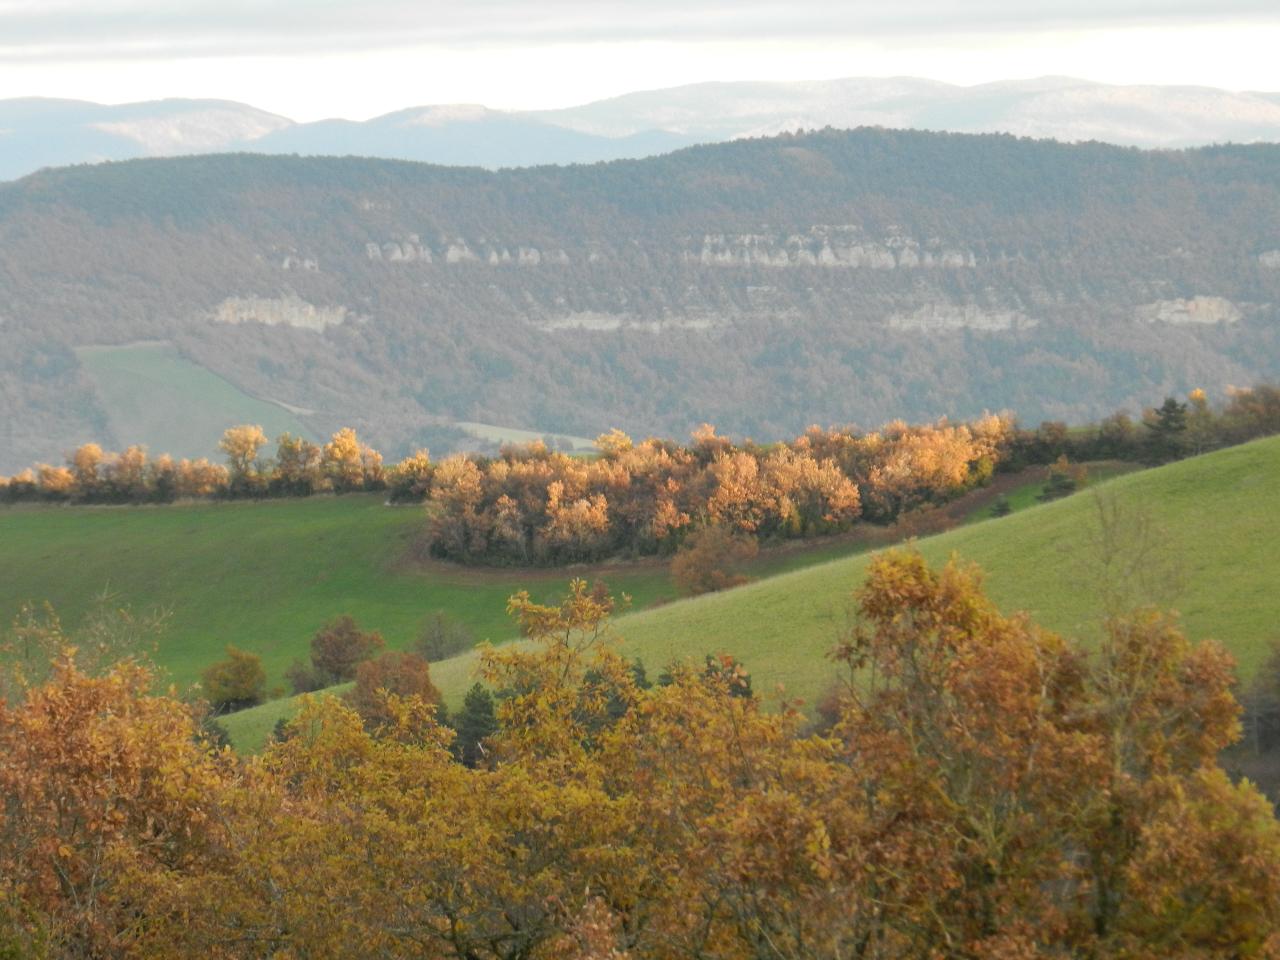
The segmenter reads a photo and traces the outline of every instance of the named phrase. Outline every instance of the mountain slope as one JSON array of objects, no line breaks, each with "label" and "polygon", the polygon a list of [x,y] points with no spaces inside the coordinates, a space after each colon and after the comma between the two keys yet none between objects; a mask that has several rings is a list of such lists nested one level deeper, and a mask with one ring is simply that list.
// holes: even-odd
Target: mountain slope
[{"label": "mountain slope", "polygon": [[590,133],[547,122],[536,116],[463,105],[455,106],[412,108],[365,121],[328,120],[285,127],[241,145],[256,153],[382,157],[440,164],[494,168],[554,164],[588,163],[661,154],[697,142],[701,138],[658,130],[640,130],[614,137]]},{"label": "mountain slope", "polygon": [[1280,146],[1225,147],[1173,153],[1015,139],[866,129],[738,141],[637,161],[490,172],[387,161],[234,155],[150,160],[48,171],[0,188],[0,320],[8,349],[0,358],[0,471],[60,456],[79,441],[152,442],[152,438],[107,435],[110,412],[75,358],[78,347],[161,340],[248,395],[307,410],[303,423],[316,434],[351,424],[391,457],[427,441],[440,424],[466,420],[590,438],[616,425],[632,433],[682,435],[703,421],[762,439],[795,434],[811,422],[874,424],[896,416],[919,419],[1011,408],[1032,424],[1044,418],[1080,420],[1198,386],[1212,393],[1280,374]]},{"label": "mountain slope", "polygon": [[0,100],[0,180],[14,179],[44,167],[127,159],[144,156],[163,156],[217,151],[258,138],[271,131],[290,125],[291,121],[250,106],[229,101],[176,99],[110,106],[82,101],[36,98]]},{"label": "mountain slope", "polygon": [[657,128],[687,134],[706,142],[829,126],[845,128],[869,125],[973,133],[998,132],[1071,141],[1093,140],[1143,147],[1181,147],[1220,142],[1274,141],[1280,138],[1280,107],[1271,94],[1226,91],[1202,87],[1111,85],[1064,77],[1003,81],[967,87],[914,78],[847,78],[827,81],[707,83],[630,94],[580,106],[536,114],[541,118],[575,130],[617,137]]}]

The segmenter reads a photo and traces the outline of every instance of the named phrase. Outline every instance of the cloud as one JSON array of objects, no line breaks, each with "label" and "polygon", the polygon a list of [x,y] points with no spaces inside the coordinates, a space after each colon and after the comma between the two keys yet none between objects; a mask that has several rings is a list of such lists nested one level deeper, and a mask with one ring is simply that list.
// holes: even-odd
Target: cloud
[{"label": "cloud", "polygon": [[842,0],[553,0],[416,0],[384,0],[376,4],[346,0],[145,0],[0,0],[0,62],[290,55],[368,51],[408,46],[534,46],[585,43],[834,39],[889,40],[957,34],[992,34],[1198,23],[1280,22],[1276,0]]}]

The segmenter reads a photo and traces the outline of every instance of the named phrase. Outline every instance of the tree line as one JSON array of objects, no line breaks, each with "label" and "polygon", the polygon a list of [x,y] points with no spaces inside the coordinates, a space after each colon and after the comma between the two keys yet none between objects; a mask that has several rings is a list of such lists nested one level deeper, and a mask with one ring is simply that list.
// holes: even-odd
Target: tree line
[{"label": "tree line", "polygon": [[382,713],[370,718],[339,698],[311,699],[260,757],[242,758],[204,738],[189,705],[152,690],[149,669],[129,659],[94,670],[64,649],[46,677],[15,682],[0,718],[0,955],[25,957],[224,958],[368,956],[462,960],[703,960],[1087,957],[1268,957],[1280,947],[1280,827],[1268,802],[1247,782],[1233,783],[1218,766],[1218,753],[1240,735],[1230,657],[1214,643],[1192,644],[1168,618],[1150,611],[1115,618],[1090,651],[1019,616],[1002,616],[982,592],[979,572],[955,563],[934,571],[913,551],[879,555],[856,597],[858,619],[831,654],[846,677],[811,724],[792,703],[767,710],[732,657],[669,666],[665,682],[648,686],[616,649],[609,630],[610,602],[576,581],[561,605],[542,606],[517,593],[508,605],[530,642],[482,652],[480,674],[496,705],[493,726],[461,764],[430,697],[375,691]]},{"label": "tree line", "polygon": [[384,490],[391,501],[427,503],[427,548],[437,556],[472,564],[563,564],[616,556],[673,552],[691,532],[713,525],[756,539],[782,539],[840,532],[859,520],[887,524],[985,483],[995,471],[1068,460],[1122,459],[1156,464],[1280,430],[1280,388],[1264,385],[1234,391],[1222,409],[1212,409],[1203,391],[1193,391],[1184,402],[1171,397],[1136,421],[1120,412],[1084,429],[1049,421],[1032,430],[1019,428],[1010,415],[989,415],[969,423],[889,424],[876,431],[812,427],[793,441],[773,444],[735,443],[704,424],[686,445],[652,437],[636,443],[617,429],[598,438],[595,457],[573,457],[539,442],[503,447],[497,456],[454,454],[436,463],[424,449],[390,467],[348,427],[321,445],[286,433],[277,440],[274,457],[265,455],[268,439],[259,426],[228,428],[220,442],[226,464],[148,456],[136,445],[117,455],[87,443],[68,456],[66,466],[42,464],[0,482],[0,500],[137,504],[203,497],[236,498]]}]

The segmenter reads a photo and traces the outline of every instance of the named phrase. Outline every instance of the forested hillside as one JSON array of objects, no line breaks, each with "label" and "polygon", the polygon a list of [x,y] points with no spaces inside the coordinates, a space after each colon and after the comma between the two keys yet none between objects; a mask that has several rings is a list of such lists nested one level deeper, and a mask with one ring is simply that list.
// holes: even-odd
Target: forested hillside
[{"label": "forested hillside", "polygon": [[635,434],[684,434],[703,421],[762,440],[795,435],[808,424],[977,416],[985,409],[1015,408],[1026,422],[1093,417],[1197,386],[1219,396],[1227,386],[1280,376],[1276,321],[1280,281],[1280,146],[1158,152],[1016,139],[862,129],[743,141],[594,166],[488,172],[387,161],[237,155],[141,161],[48,171],[0,188],[0,471],[60,457],[81,441],[119,445],[149,438],[113,435],[114,409],[74,351],[85,346],[161,341],[254,399],[282,404],[318,436],[348,424],[390,456],[455,441],[457,420],[589,436],[615,425]]}]

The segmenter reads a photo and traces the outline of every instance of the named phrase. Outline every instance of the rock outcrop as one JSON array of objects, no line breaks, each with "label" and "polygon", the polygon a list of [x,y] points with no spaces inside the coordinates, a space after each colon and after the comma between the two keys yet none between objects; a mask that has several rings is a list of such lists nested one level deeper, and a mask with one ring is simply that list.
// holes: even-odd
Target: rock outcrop
[{"label": "rock outcrop", "polygon": [[1165,323],[1179,325],[1235,324],[1243,317],[1240,308],[1230,300],[1216,296],[1196,296],[1188,299],[1161,300],[1139,306],[1135,311],[1135,320],[1145,323]]},{"label": "rock outcrop", "polygon": [[242,297],[231,297],[221,302],[215,309],[212,316],[213,322],[234,325],[255,323],[270,326],[284,326],[320,332],[332,326],[340,325],[348,319],[347,307],[340,306],[316,306],[307,302],[293,293],[278,298]]}]

